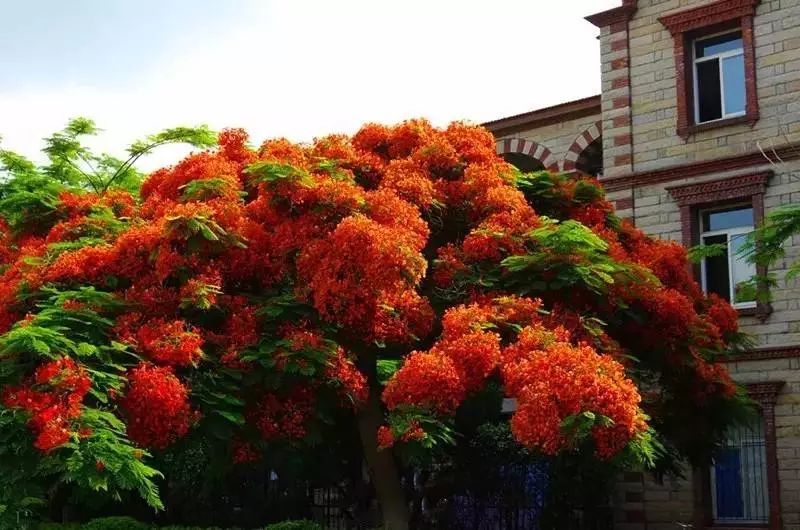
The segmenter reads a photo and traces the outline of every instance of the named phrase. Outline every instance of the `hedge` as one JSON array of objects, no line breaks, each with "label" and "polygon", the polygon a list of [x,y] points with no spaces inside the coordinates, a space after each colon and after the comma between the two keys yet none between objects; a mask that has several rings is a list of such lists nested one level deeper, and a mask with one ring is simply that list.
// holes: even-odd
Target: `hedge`
[{"label": "hedge", "polygon": [[[83,524],[77,523],[40,523],[36,530],[240,530],[235,528],[188,526],[173,525],[160,527],[143,523],[129,517],[118,516],[112,517],[99,518]],[[285,521],[266,526],[262,530],[323,530],[322,526],[310,521]]]}]

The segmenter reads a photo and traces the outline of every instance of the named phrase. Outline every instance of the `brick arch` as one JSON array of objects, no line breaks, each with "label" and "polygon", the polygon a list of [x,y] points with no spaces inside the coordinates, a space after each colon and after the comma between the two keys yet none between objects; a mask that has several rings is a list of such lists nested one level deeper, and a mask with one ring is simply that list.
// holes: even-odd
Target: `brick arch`
[{"label": "brick arch", "polygon": [[565,171],[572,171],[576,170],[576,163],[579,157],[586,147],[594,141],[602,137],[602,121],[598,121],[579,134],[568,150],[561,164],[561,169]]},{"label": "brick arch", "polygon": [[558,171],[558,161],[549,148],[535,141],[521,138],[499,140],[496,145],[496,150],[498,154],[513,153],[519,153],[529,156],[542,163],[545,168],[552,171]]}]

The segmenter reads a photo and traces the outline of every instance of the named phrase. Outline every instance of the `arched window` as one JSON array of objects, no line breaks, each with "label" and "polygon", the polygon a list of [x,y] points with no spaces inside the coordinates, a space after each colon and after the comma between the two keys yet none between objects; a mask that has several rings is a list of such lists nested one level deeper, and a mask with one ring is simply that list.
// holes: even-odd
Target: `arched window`
[{"label": "arched window", "polygon": [[531,172],[544,170],[545,168],[542,162],[526,154],[510,152],[501,155],[507,162],[513,165],[522,172]]},{"label": "arched window", "polygon": [[536,171],[545,169],[553,171],[558,171],[558,164],[557,160],[548,147],[533,140],[518,138],[499,140],[497,143],[497,153],[501,155],[505,160],[524,172]]},{"label": "arched window", "polygon": [[575,163],[575,168],[580,171],[593,176],[598,176],[602,175],[603,169],[603,158],[602,137],[598,137],[583,149]]},{"label": "arched window", "polygon": [[603,168],[602,124],[602,122],[598,121],[579,134],[570,147],[567,152],[564,159],[563,168],[566,171],[580,171],[593,176],[602,176]]}]

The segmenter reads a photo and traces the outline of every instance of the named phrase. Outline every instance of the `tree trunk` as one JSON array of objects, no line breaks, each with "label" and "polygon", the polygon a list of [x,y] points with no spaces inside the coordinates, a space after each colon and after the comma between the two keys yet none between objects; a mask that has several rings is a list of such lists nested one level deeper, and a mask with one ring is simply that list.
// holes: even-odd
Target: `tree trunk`
[{"label": "tree trunk", "polygon": [[387,449],[379,452],[377,441],[377,431],[383,421],[383,415],[380,399],[380,387],[376,384],[371,384],[369,399],[364,405],[358,416],[358,426],[364,453],[370,472],[382,513],[383,525],[384,530],[409,530],[409,512],[401,482],[399,472],[391,451]]}]

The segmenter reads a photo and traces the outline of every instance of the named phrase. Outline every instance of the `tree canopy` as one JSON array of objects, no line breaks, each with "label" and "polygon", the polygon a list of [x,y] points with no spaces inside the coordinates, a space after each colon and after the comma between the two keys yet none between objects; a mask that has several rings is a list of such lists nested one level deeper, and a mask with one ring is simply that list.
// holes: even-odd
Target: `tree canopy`
[{"label": "tree canopy", "polygon": [[208,147],[208,129],[174,129],[132,145],[128,162],[92,154],[80,145],[79,136],[96,130],[89,120],[76,120],[46,142],[49,164],[39,167],[11,152],[1,152],[6,178],[0,185],[0,483],[0,504],[27,503],[61,483],[115,495],[133,488],[155,508],[161,508],[155,456],[191,437],[207,439],[230,466],[258,459],[271,448],[325,443],[340,418],[354,417],[386,519],[403,520],[394,455],[417,457],[443,450],[456,438],[452,418],[463,402],[491,382],[517,403],[509,422],[516,441],[542,455],[585,450],[600,459],[625,459],[653,465],[673,454],[698,462],[707,458],[744,399],[721,362],[740,342],[736,313],[725,300],[704,295],[689,273],[686,251],[676,242],[654,240],[615,215],[598,182],[590,177],[543,172],[523,174],[499,158],[490,132],[459,122],[440,130],[419,119],[389,127],[368,123],[353,136],[331,135],[302,146],[279,138],[251,148],[246,132],[234,128],[219,133],[217,145],[153,173],[142,182],[132,163],[156,146],[177,140]]}]

